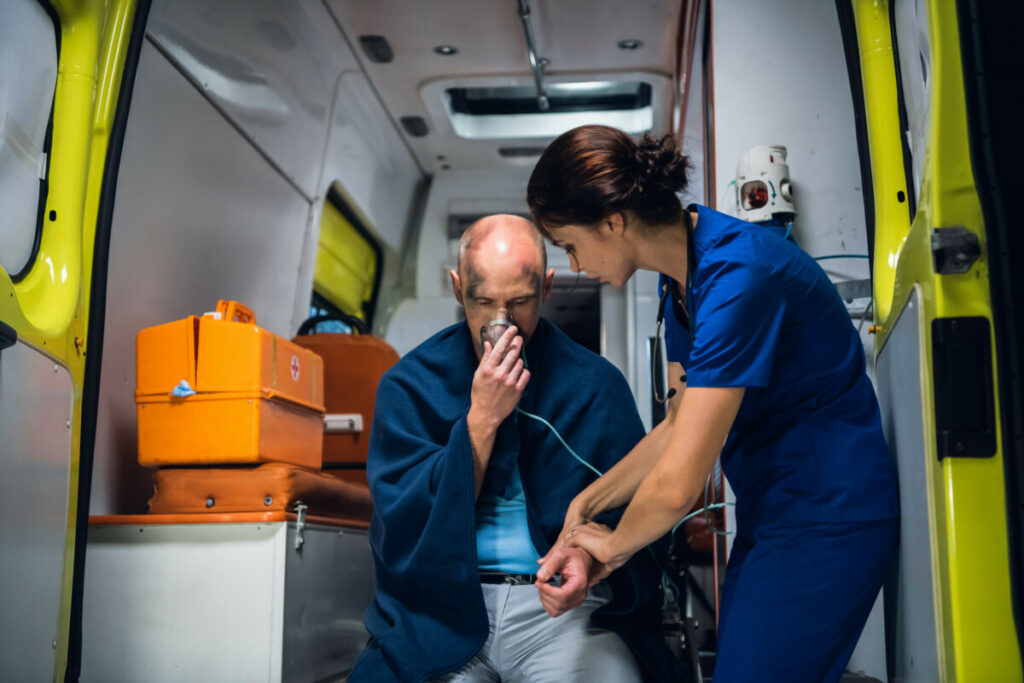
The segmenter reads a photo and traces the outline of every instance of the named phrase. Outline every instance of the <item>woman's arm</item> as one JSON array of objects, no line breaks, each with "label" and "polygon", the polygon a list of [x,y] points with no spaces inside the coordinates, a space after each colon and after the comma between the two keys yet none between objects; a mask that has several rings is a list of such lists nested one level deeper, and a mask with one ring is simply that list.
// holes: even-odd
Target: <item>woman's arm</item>
[{"label": "woman's arm", "polygon": [[555,547],[563,545],[566,531],[588,521],[605,511],[624,505],[629,502],[643,479],[655,465],[668,446],[673,424],[685,389],[683,379],[684,371],[679,363],[668,363],[669,387],[676,392],[667,404],[666,418],[649,433],[624,457],[601,477],[575,497],[569,506],[563,528]]},{"label": "woman's arm", "polygon": [[622,565],[638,550],[659,538],[672,528],[695,503],[728,435],[743,398],[745,388],[691,388],[686,391],[671,429],[666,450],[640,484],[616,529],[612,531],[598,524],[589,524],[573,528],[565,535],[569,544],[583,548],[606,567],[605,575]]},{"label": "woman's arm", "polygon": [[683,381],[684,371],[679,363],[673,362],[668,364],[669,387],[676,392],[668,402],[666,416],[637,446],[611,469],[577,496],[573,503],[582,519],[590,520],[603,512],[626,504],[632,498],[641,482],[650,472],[668,447],[679,406],[686,387]]}]

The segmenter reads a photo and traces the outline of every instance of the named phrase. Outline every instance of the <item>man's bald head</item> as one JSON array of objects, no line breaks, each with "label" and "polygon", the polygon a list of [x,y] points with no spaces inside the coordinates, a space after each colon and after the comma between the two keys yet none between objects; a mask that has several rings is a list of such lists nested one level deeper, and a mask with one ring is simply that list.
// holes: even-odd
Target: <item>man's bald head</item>
[{"label": "man's bald head", "polygon": [[[550,295],[554,271],[547,268],[545,244],[538,230],[526,219],[511,215],[493,215],[478,220],[467,229],[460,240],[458,269],[450,271],[454,296],[464,308],[467,323],[475,339],[478,332],[494,320],[512,320],[525,340],[529,340],[539,321],[541,303]],[[477,346],[478,357],[483,350]]]},{"label": "man's bald head", "polygon": [[458,273],[465,277],[469,269],[478,270],[475,266],[482,256],[486,261],[493,258],[501,259],[516,258],[522,259],[525,265],[531,261],[530,246],[535,250],[533,255],[539,260],[539,273],[543,274],[547,267],[546,249],[542,235],[531,222],[519,216],[504,214],[498,214],[484,217],[476,221],[466,229],[460,239],[458,255]]}]

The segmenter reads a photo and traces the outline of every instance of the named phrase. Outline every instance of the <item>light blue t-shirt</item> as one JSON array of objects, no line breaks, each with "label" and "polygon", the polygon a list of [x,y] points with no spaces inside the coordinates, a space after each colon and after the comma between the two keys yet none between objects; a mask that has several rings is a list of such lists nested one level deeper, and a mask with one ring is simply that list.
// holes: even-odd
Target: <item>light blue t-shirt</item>
[{"label": "light blue t-shirt", "polygon": [[481,570],[528,574],[537,572],[539,556],[531,540],[529,531],[525,496],[518,467],[512,471],[508,486],[501,496],[482,491],[476,505],[476,526],[478,565]]}]

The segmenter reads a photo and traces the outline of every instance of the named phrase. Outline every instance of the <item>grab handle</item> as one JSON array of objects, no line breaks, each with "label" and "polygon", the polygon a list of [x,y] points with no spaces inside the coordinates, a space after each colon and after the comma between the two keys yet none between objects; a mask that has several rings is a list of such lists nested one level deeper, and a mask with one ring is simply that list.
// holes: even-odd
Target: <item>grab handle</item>
[{"label": "grab handle", "polygon": [[17,332],[11,327],[0,320],[0,352],[14,345],[17,341]]},{"label": "grab handle", "polygon": [[218,300],[216,311],[221,314],[221,320],[232,322],[255,323],[255,316],[252,310],[237,301]]}]

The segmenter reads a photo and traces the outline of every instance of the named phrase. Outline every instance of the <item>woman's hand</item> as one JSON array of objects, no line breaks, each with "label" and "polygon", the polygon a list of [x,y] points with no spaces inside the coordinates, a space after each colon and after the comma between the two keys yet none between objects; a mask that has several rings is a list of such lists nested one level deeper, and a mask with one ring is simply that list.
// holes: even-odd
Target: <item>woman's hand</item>
[{"label": "woman's hand", "polygon": [[578,497],[572,501],[568,507],[562,530],[555,542],[547,554],[538,561],[542,565],[546,563],[553,555],[555,551],[568,547],[567,539],[569,531],[573,528],[587,523],[589,520],[584,517],[581,511],[581,505]]},{"label": "woman's hand", "polygon": [[604,579],[614,571],[625,564],[633,554],[631,552],[619,550],[617,544],[618,538],[613,530],[605,525],[593,522],[572,527],[566,535],[566,543],[571,547],[581,548],[594,558],[594,563],[590,570],[589,583],[592,586]]}]

